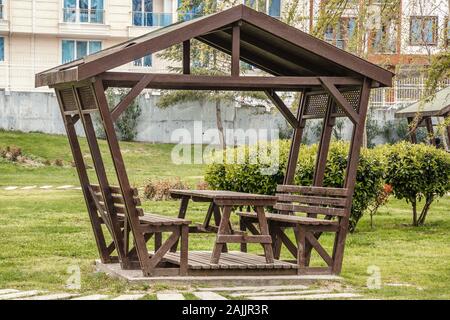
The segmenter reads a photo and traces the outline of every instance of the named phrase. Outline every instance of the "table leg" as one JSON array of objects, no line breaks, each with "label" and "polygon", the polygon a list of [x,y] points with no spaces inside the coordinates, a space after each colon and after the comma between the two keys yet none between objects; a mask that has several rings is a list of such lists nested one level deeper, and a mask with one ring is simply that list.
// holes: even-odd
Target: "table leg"
[{"label": "table leg", "polygon": [[[222,215],[218,231],[217,236],[221,235],[225,235],[229,233],[229,226],[230,218],[232,207],[230,206],[224,206],[222,211]],[[223,243],[218,243],[216,242],[212,253],[210,262],[213,264],[217,264],[219,263],[220,255],[222,251],[225,244]]]},{"label": "table leg", "polygon": [[[181,200],[181,202],[179,210],[178,218],[183,219],[185,218],[188,205],[190,199],[191,198],[187,196],[183,196]],[[178,243],[179,241],[177,240],[172,247],[171,246],[170,252],[175,252],[177,251]]]},{"label": "table leg", "polygon": [[[270,235],[268,227],[267,221],[263,207],[258,206],[256,209],[260,230],[261,235]],[[274,256],[273,254],[272,245],[268,243],[263,243],[265,244],[262,244],[264,248],[266,260],[267,263],[273,263],[274,261]]]},{"label": "table leg", "polygon": [[[215,224],[216,226],[220,226],[221,222],[221,216],[220,209],[217,205],[213,203],[214,204],[213,209]],[[226,253],[228,252],[228,248],[226,244],[225,243],[222,247],[222,252]],[[230,229],[231,231],[231,228]]]}]

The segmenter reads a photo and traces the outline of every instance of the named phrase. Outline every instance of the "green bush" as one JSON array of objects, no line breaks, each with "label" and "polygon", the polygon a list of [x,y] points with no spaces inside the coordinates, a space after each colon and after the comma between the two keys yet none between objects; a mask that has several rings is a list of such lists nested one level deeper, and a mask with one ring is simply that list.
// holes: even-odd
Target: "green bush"
[{"label": "green bush", "polygon": [[[450,189],[450,156],[445,151],[436,149],[435,147],[422,144],[414,144],[403,142],[392,146],[381,148],[387,156],[386,182],[393,187],[394,196],[399,199],[404,199],[411,204],[413,212],[413,226],[423,225],[431,205],[436,198],[444,196]],[[417,204],[423,200],[426,200],[419,215],[418,216]]]},{"label": "green bush", "polygon": [[[238,154],[245,155],[241,164],[222,163],[220,160],[208,166],[204,178],[211,188],[261,194],[275,194],[277,184],[282,184],[288,157],[290,142],[285,140],[270,143],[268,150],[273,150],[275,143],[279,143],[279,157],[274,158],[270,163],[263,162],[257,157],[258,151],[257,147],[241,147],[234,149],[227,149],[226,153],[236,159]],[[383,167],[382,154],[375,150],[362,150],[360,162],[357,173],[357,180],[350,222],[350,230],[354,231],[358,222],[369,205],[374,199],[383,185]],[[324,185],[330,187],[342,187],[344,182],[344,174],[347,164],[347,156],[350,144],[342,142],[333,142],[330,147],[325,174]],[[295,183],[299,185],[312,185],[317,149],[317,145],[306,146],[302,144],[299,156],[297,170],[295,176]],[[274,174],[268,175],[263,172],[272,169]]]}]

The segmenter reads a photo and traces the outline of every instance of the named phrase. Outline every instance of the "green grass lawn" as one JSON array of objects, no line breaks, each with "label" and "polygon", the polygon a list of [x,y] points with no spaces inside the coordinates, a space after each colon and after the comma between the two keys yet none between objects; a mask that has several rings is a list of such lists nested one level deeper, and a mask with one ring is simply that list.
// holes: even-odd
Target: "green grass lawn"
[{"label": "green grass lawn", "polygon": [[[56,291],[63,291],[69,275],[67,271],[70,266],[80,266],[82,278],[82,292],[121,293],[131,289],[144,289],[140,287],[132,287],[122,282],[94,272],[93,262],[98,256],[81,192],[74,190],[67,191],[59,190],[25,190],[5,191],[4,186],[79,184],[75,169],[70,166],[71,157],[66,137],[32,133],[0,132],[0,148],[9,145],[15,145],[23,149],[24,154],[37,159],[49,160],[62,159],[67,165],[63,167],[51,166],[29,167],[0,160],[0,288],[45,289]],[[433,205],[425,227],[411,228],[411,215],[409,206],[403,201],[392,199],[379,212],[375,218],[375,228],[371,230],[368,217],[364,217],[358,226],[357,232],[348,236],[342,275],[347,283],[367,297],[397,299],[450,299],[450,197],[446,196]],[[158,178],[179,177],[193,185],[202,179],[204,167],[200,165],[172,165],[170,159],[171,145],[162,145],[138,143],[121,143],[131,180],[136,186],[142,186],[148,178]],[[176,201],[143,201],[144,210],[175,216],[180,204]],[[190,238],[190,249],[211,250],[214,239],[213,235],[195,235]],[[368,268],[376,268],[381,273],[381,289],[368,289],[366,285],[368,277]],[[191,220],[200,222],[206,209],[203,204],[194,204],[189,210]],[[332,237],[324,237],[324,243],[331,245]],[[102,143],[105,159],[108,164],[106,146]],[[252,246],[251,250],[261,252],[260,247]],[[162,286],[153,286],[154,291],[166,288]],[[83,150],[87,149],[83,140]]]}]

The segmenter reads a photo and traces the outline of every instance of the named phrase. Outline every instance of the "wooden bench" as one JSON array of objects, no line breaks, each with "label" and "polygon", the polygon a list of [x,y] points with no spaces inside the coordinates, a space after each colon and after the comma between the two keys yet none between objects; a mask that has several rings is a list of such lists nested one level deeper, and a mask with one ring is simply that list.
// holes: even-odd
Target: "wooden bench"
[{"label": "wooden bench", "polygon": [[[332,256],[319,244],[319,238],[323,232],[333,232],[337,236],[339,232],[346,232],[344,217],[349,217],[351,205],[348,189],[342,188],[310,187],[287,185],[278,185],[277,190],[277,203],[274,207],[278,213],[266,213],[271,235],[273,239],[274,257],[279,260],[282,243],[297,260],[299,273],[333,273],[336,255],[343,254],[343,245],[335,241]],[[254,226],[257,216],[255,212],[240,212],[241,222],[241,230],[249,229],[253,234],[258,232]],[[309,267],[312,248],[316,250],[320,257],[324,260],[328,267],[313,268]],[[297,244],[295,245],[283,231],[287,228],[293,228]]]},{"label": "wooden bench", "polygon": [[[150,254],[147,250],[146,255],[149,260],[150,269],[145,272],[147,275],[151,275],[161,265],[164,260],[164,256],[176,242],[180,240],[181,244],[180,249],[180,262],[177,274],[183,275],[187,275],[188,251],[188,237],[190,221],[183,219],[155,214],[144,213],[143,209],[139,207],[141,202],[138,196],[138,189],[132,188],[133,207],[128,209],[130,215],[134,215],[138,217],[139,224],[140,228],[137,232],[138,236],[143,236],[146,243],[154,236],[154,253]],[[138,263],[142,267],[142,263],[135,247],[130,248],[130,235],[131,231],[129,222],[127,219],[127,210],[121,188],[114,186],[110,186],[103,190],[99,185],[90,185],[89,189],[101,218],[101,222],[106,225],[114,240],[114,247],[123,246],[123,251],[127,259],[126,266],[134,269]],[[162,232],[170,232],[172,233],[164,243],[162,240]],[[104,200],[108,198],[108,203]]]}]

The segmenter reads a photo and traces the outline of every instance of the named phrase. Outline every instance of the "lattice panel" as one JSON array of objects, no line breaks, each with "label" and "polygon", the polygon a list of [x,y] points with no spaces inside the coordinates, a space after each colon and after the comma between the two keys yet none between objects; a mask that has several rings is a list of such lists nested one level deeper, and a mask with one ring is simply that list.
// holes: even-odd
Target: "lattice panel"
[{"label": "lattice panel", "polygon": [[[307,96],[305,115],[314,118],[323,118],[325,115],[328,99],[328,94],[324,93],[320,93],[316,94],[312,94]],[[341,92],[344,97],[354,109],[356,111],[358,111],[360,94],[360,90],[349,90]],[[332,107],[336,109],[333,112],[337,117],[346,116],[340,107],[339,108],[334,102]]]},{"label": "lattice panel", "polygon": [[60,90],[60,96],[62,104],[64,111],[77,111],[77,109],[76,100],[71,87],[67,89],[64,89]]},{"label": "lattice panel", "polygon": [[91,86],[85,86],[77,88],[77,91],[79,96],[81,107],[84,110],[93,110],[97,109],[95,100],[95,96]]},{"label": "lattice panel", "polygon": [[328,95],[326,94],[316,94],[314,95],[308,95],[306,99],[307,99],[306,104],[305,115],[312,116],[316,116],[314,117],[320,118],[324,117],[326,111],[328,99]]}]

